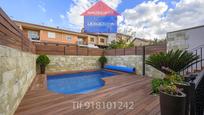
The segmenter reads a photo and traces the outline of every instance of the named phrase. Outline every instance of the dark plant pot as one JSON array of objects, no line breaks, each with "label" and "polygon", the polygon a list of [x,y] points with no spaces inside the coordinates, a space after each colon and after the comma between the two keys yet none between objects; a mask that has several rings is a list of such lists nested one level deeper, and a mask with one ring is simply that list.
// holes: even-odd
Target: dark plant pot
[{"label": "dark plant pot", "polygon": [[104,69],[104,65],[106,64],[101,63],[101,69]]},{"label": "dark plant pot", "polygon": [[183,92],[179,92],[182,94],[178,96],[179,95],[171,95],[164,92],[160,91],[160,103],[161,115],[185,115],[185,108],[186,100],[186,96]]},{"label": "dark plant pot", "polygon": [[41,74],[45,74],[45,70],[46,66],[44,65],[40,65],[40,72]]},{"label": "dark plant pot", "polygon": [[182,92],[184,92],[186,94],[186,98],[185,111],[185,115],[188,115],[190,108],[189,106],[190,102],[190,97],[191,99],[190,94],[191,92],[190,88],[190,84],[186,83],[187,84],[176,84],[176,87],[180,88],[178,89],[183,89]]}]

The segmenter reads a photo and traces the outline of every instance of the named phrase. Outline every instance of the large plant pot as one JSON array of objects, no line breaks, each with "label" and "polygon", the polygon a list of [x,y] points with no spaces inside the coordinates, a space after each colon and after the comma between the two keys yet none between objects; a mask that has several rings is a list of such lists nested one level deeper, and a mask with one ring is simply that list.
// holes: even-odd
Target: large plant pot
[{"label": "large plant pot", "polygon": [[101,69],[104,69],[104,65],[106,64],[102,63],[101,64]]},{"label": "large plant pot", "polygon": [[45,70],[46,66],[44,65],[40,65],[40,72],[41,74],[45,74]]},{"label": "large plant pot", "polygon": [[161,115],[185,115],[185,109],[186,99],[186,95],[184,93],[180,92],[182,94],[178,96],[174,95],[171,95],[164,92],[160,91],[160,103]]},{"label": "large plant pot", "polygon": [[184,92],[186,94],[186,98],[185,111],[185,115],[188,115],[190,108],[190,98],[192,98],[190,95],[191,91],[190,88],[191,90],[190,84],[186,83],[187,84],[176,84],[176,87],[180,88],[178,89],[183,89],[182,92]]}]

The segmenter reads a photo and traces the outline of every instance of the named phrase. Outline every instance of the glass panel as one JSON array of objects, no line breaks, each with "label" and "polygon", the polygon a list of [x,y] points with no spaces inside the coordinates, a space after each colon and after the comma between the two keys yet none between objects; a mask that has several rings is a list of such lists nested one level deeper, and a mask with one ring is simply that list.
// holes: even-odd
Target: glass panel
[{"label": "glass panel", "polygon": [[67,36],[66,38],[69,42],[70,40],[71,42],[72,38],[71,36]]},{"label": "glass panel", "polygon": [[55,33],[53,32],[48,32],[48,38],[55,38]]},{"label": "glass panel", "polygon": [[28,31],[28,38],[32,40],[39,40],[40,39],[37,31]]}]

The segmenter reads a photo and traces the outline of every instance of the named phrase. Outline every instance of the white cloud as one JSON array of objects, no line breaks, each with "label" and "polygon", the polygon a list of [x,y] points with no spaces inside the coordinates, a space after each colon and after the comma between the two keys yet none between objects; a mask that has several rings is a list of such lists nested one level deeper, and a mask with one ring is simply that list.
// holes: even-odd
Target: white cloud
[{"label": "white cloud", "polygon": [[51,19],[50,17],[49,22],[52,23],[53,21],[52,17]]},{"label": "white cloud", "polygon": [[60,18],[63,19],[65,19],[65,16],[62,14],[60,14]]},{"label": "white cloud", "polygon": [[[204,0],[182,0],[178,1],[174,0],[172,2],[173,7],[170,8],[170,7],[167,3],[160,0],[149,0],[151,1],[146,1],[140,4],[137,4],[134,8],[128,9],[121,13],[121,16],[118,17],[118,28],[119,32],[122,32],[126,34],[130,34],[132,33],[137,37],[145,38],[149,39],[158,38],[164,38],[167,32],[184,28],[189,27],[200,25],[204,25]],[[76,28],[77,27],[79,31],[82,26],[83,28],[83,16],[80,16],[80,14],[87,10],[90,7],[98,0],[73,0],[73,3],[71,7],[67,12],[67,16],[68,20],[69,23]],[[116,9],[121,2],[123,0],[102,0],[105,2],[114,9]]]},{"label": "white cloud", "polygon": [[166,22],[167,21],[173,23],[179,27],[179,28],[183,28],[195,26],[199,25],[204,24],[204,0],[182,0],[177,3],[175,9],[169,9]]},{"label": "white cloud", "polygon": [[136,37],[151,38],[149,37],[154,38],[159,37],[158,35],[164,32],[161,30],[165,28],[165,23],[163,23],[163,20],[164,14],[167,10],[168,9],[168,5],[164,2],[152,1],[147,1],[149,2],[144,2],[138,5],[131,9],[126,9],[122,14],[123,21],[119,22],[119,28],[120,32],[122,32],[128,34],[134,33]]},{"label": "white cloud", "polygon": [[[79,27],[80,28],[84,27],[83,26],[83,16],[79,16],[94,4],[99,0],[73,0],[73,5],[72,3],[71,7],[67,13],[69,23],[70,23]],[[121,2],[121,0],[103,0],[103,2],[107,3],[109,6],[115,9]]]},{"label": "white cloud", "polygon": [[164,2],[158,1],[152,1],[144,2],[138,5],[131,9],[126,9],[122,14],[122,21],[120,18],[119,23],[119,31],[125,33],[134,33],[135,36],[149,39],[158,38],[164,38],[167,32],[175,30],[204,24],[204,1],[202,0],[181,0],[178,2],[173,1],[174,8],[169,8],[168,4]]},{"label": "white cloud", "polygon": [[41,12],[45,12],[43,13],[47,12],[46,8],[41,4],[38,4],[38,7],[43,11]]}]

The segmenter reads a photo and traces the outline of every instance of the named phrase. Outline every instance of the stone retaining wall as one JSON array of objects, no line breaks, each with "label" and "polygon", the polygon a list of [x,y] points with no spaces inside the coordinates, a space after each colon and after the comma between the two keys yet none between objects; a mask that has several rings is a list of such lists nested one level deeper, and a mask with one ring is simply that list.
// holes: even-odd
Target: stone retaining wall
[{"label": "stone retaining wall", "polygon": [[36,77],[36,55],[29,53],[23,52],[15,49],[0,45],[0,115],[12,115],[15,111],[20,102],[31,83],[34,77],[35,75]]},{"label": "stone retaining wall", "polygon": [[[107,56],[108,60],[108,64],[113,65],[126,66],[131,67],[135,67],[136,69],[136,74],[141,75],[142,75],[142,70],[143,72],[142,67],[143,63],[142,60],[142,56],[140,55],[126,55],[124,56]],[[164,76],[164,74],[152,67],[148,65],[146,65],[146,75],[150,77],[159,78],[165,77]]]},{"label": "stone retaining wall", "polygon": [[48,56],[50,59],[51,60],[50,63],[47,68],[46,72],[50,73],[51,72],[62,72],[66,71],[81,70],[85,70],[100,69],[100,65],[98,61],[98,60],[100,56],[68,56],[52,55],[48,55]]}]

